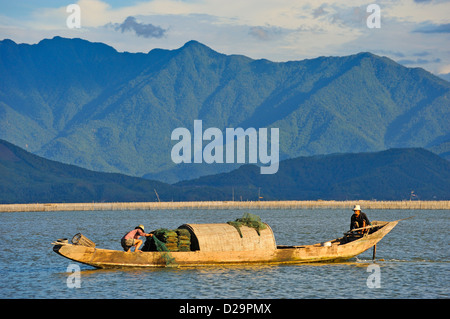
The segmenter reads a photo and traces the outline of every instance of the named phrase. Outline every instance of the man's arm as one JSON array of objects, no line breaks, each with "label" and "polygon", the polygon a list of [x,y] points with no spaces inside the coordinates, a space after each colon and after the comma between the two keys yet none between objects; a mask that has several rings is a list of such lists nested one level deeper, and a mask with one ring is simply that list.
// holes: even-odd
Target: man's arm
[{"label": "man's arm", "polygon": [[366,214],[364,212],[364,217],[365,223],[366,225],[364,226],[372,225],[371,224],[371,223]]},{"label": "man's arm", "polygon": [[140,236],[149,237],[150,235],[150,237],[154,235],[152,234],[143,232],[141,229],[138,229],[137,235],[138,234]]}]

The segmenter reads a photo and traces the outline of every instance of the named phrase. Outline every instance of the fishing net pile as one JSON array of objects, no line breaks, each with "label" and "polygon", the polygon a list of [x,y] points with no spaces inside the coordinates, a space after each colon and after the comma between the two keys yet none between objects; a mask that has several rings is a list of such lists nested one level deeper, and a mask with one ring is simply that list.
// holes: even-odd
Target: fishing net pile
[{"label": "fishing net pile", "polygon": [[141,251],[155,251],[162,252],[161,257],[166,261],[166,266],[171,267],[176,267],[178,266],[175,261],[175,258],[169,252],[190,251],[191,239],[189,231],[185,229],[174,229],[176,230],[161,228],[151,232],[153,236],[147,238]]},{"label": "fishing net pile", "polygon": [[240,229],[241,226],[245,226],[250,227],[255,229],[259,236],[260,234],[260,230],[266,229],[267,227],[261,220],[259,216],[249,213],[245,213],[242,218],[239,218],[234,221],[232,221],[226,222],[229,224],[235,227],[239,233],[241,238],[243,237],[242,233]]},{"label": "fishing net pile", "polygon": [[152,231],[153,237],[148,237],[143,247],[142,251],[160,251],[157,246],[158,241],[164,244],[165,248],[169,251],[173,252],[182,251],[191,251],[191,237],[190,232],[186,229],[171,229],[161,228],[154,231]]},{"label": "fishing net pile", "polygon": [[177,229],[176,231],[178,235],[178,251],[190,251],[191,249],[191,235],[188,229]]}]

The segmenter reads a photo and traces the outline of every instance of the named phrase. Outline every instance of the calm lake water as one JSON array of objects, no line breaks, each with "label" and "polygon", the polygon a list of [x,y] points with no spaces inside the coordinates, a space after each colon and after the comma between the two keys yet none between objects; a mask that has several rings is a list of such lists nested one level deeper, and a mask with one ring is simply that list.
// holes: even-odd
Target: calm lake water
[{"label": "calm lake water", "polygon": [[257,214],[272,227],[278,244],[311,244],[339,237],[349,228],[351,210],[325,209],[299,210],[185,210],[129,211],[55,212],[32,212],[0,213],[0,235],[2,244],[0,250],[0,298],[9,299],[22,298],[26,299],[97,298],[116,299],[131,298],[170,299],[252,299],[347,298],[425,298],[450,298],[450,262],[449,243],[450,211],[404,210],[365,210],[370,220],[394,220],[415,216],[398,224],[377,246],[377,253],[380,283],[378,288],[368,288],[368,277],[373,274],[368,268],[372,263],[372,249],[346,263],[302,265],[264,266],[239,266],[175,269],[99,270],[80,264],[81,274],[80,288],[71,288],[67,286],[68,268],[73,262],[53,253],[51,242],[59,238],[70,238],[79,231],[94,242],[99,248],[121,249],[120,240],[124,233],[142,223],[148,231],[163,227],[173,229],[185,223],[222,223],[240,218],[246,212]]}]

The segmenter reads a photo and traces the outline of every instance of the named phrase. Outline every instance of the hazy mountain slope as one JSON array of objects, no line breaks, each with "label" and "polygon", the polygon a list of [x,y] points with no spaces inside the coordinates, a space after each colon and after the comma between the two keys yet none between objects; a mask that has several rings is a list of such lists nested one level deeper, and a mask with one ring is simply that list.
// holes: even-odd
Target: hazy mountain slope
[{"label": "hazy mountain slope", "polygon": [[0,140],[0,203],[86,202],[151,201],[157,201],[155,188],[162,200],[180,200],[180,195],[173,186],[155,181],[151,181],[139,178],[126,176],[121,174],[95,172],[78,167],[48,160],[27,152],[5,141]]}]

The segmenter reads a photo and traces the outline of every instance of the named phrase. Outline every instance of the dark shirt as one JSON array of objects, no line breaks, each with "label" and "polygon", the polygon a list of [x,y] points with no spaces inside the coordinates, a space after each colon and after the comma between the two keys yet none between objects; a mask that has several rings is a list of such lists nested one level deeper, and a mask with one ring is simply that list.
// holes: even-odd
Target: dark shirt
[{"label": "dark shirt", "polygon": [[363,221],[365,221],[367,226],[371,225],[371,224],[366,214],[362,212],[361,211],[358,217],[354,213],[351,217],[351,222],[350,229],[352,229],[356,228],[355,225],[355,221],[358,222],[358,228],[363,227]]}]

